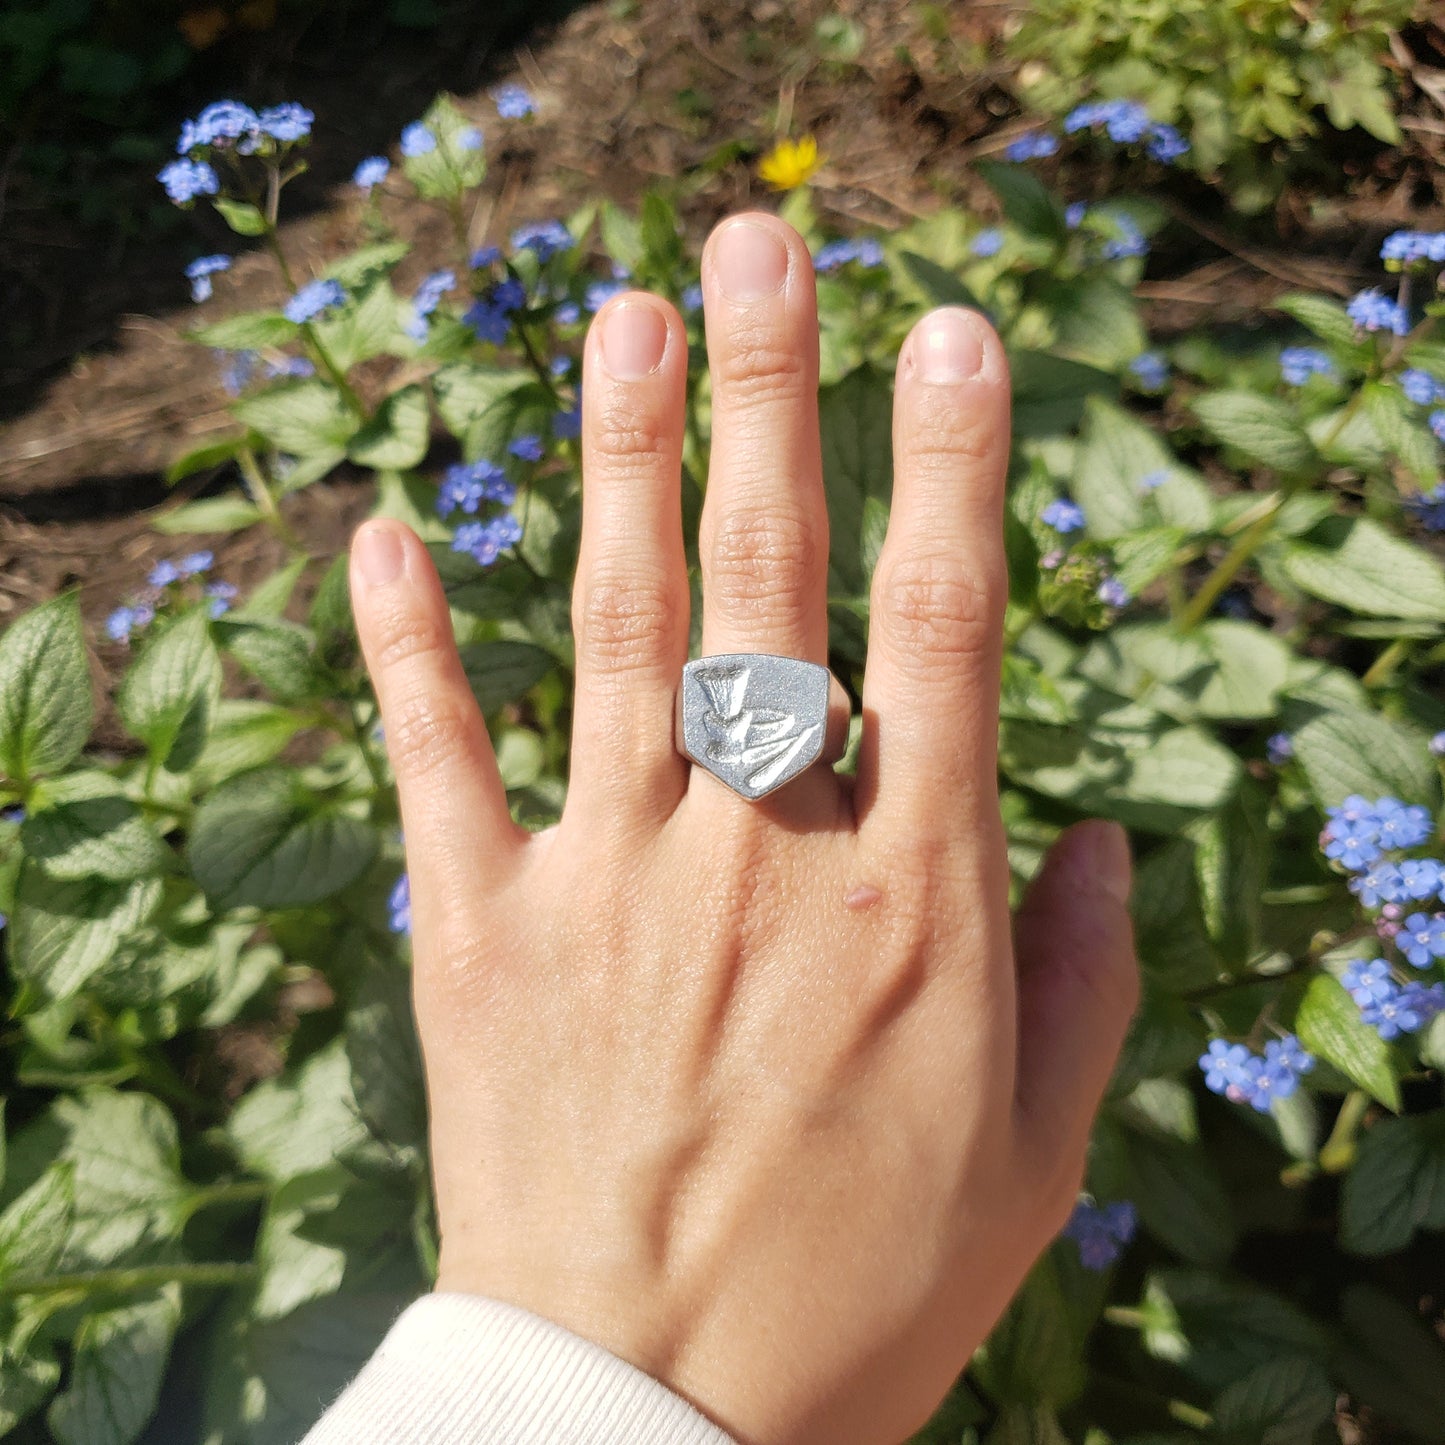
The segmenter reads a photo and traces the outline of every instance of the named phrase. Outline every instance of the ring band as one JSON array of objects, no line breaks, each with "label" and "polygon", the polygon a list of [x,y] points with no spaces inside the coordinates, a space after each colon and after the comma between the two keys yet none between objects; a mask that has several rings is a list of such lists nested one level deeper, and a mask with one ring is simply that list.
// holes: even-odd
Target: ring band
[{"label": "ring band", "polygon": [[675,730],[677,750],[746,799],[754,801],[777,789],[820,759],[835,763],[846,747],[851,708],[846,692],[826,667],[795,658],[755,653],[733,653],[700,658],[685,664],[677,692]]}]

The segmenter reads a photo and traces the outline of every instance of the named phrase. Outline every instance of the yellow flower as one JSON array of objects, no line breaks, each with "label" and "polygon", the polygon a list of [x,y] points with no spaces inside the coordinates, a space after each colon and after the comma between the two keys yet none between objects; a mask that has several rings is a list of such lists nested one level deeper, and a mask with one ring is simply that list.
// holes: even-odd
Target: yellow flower
[{"label": "yellow flower", "polygon": [[791,190],[805,183],[821,165],[825,158],[819,154],[816,139],[810,134],[797,141],[782,140],[758,163],[758,176],[777,190]]}]

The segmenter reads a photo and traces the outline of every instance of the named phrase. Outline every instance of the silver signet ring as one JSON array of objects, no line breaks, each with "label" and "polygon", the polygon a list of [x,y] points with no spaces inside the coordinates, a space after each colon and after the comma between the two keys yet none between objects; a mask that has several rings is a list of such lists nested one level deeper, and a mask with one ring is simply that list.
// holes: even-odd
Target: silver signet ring
[{"label": "silver signet ring", "polygon": [[778,788],[822,758],[832,762],[841,757],[847,742],[850,707],[846,692],[826,667],[790,657],[749,653],[708,656],[685,664],[677,694],[675,729],[677,750],[746,799],[756,800]]}]

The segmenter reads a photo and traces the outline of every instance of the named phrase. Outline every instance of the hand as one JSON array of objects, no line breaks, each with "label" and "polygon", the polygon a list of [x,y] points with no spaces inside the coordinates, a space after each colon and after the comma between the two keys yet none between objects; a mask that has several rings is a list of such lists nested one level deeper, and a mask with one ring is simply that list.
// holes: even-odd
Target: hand
[{"label": "hand", "polygon": [[[569,796],[559,825],[530,836],[511,821],[494,756],[457,658],[441,587],[423,546],[397,523],[368,522],[353,547],[353,601],[400,791],[413,901],[416,1012],[426,1060],[441,1251],[438,1287],[510,1301],[590,1338],[683,1394],[745,1445],[887,1445],[922,1425],[1074,1204],[1093,1116],[1136,1000],[1126,839],[1114,824],[1078,824],[1056,845],[1012,927],[994,760],[1006,570],[1000,533],[1010,401],[1004,351],[981,316],[950,307],[922,319],[897,364],[892,518],[875,574],[857,779],[815,766],[759,803],[747,803],[673,750],[673,704],[690,628],[679,496],[687,341],[678,314],[660,298],[631,292],[602,308],[585,343],[584,518],[572,613],[578,662]],[[702,271],[714,403],[710,478],[701,524],[704,654],[755,650],[825,662],[827,533],[816,405],[818,324],[811,262],[803,240],[774,217],[733,217],[710,237]]]}]

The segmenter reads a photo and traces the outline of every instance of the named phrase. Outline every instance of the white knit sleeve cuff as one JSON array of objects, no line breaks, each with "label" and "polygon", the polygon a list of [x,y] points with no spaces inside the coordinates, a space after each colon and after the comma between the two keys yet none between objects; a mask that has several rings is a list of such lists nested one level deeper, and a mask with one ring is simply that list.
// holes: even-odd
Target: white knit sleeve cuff
[{"label": "white knit sleeve cuff", "polygon": [[511,1445],[735,1445],[731,1438],[664,1385],[597,1345],[517,1306],[470,1295],[439,1293],[421,1298],[402,1314],[354,1381],[308,1434],[302,1445]]}]

